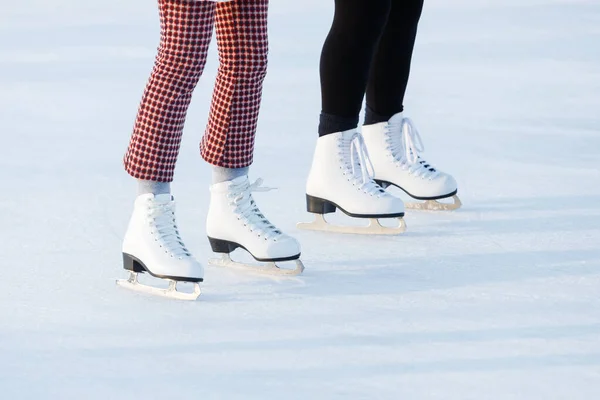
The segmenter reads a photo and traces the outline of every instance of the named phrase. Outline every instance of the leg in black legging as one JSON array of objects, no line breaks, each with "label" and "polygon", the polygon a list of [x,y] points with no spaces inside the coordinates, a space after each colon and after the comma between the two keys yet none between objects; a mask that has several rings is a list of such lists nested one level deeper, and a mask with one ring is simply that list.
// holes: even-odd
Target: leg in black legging
[{"label": "leg in black legging", "polygon": [[365,119],[365,125],[387,121],[395,114],[403,111],[403,101],[409,77],[411,62],[418,25],[423,6],[423,0],[392,0],[392,8],[383,34],[379,43],[377,51],[373,59],[367,89],[367,109]]},{"label": "leg in black legging", "polygon": [[320,136],[336,132],[357,128],[359,115],[369,77],[369,71],[372,59],[385,26],[391,9],[392,0],[335,0],[335,14],[333,23],[324,45],[321,57],[320,67],[322,102],[322,112],[320,120],[319,131]]}]

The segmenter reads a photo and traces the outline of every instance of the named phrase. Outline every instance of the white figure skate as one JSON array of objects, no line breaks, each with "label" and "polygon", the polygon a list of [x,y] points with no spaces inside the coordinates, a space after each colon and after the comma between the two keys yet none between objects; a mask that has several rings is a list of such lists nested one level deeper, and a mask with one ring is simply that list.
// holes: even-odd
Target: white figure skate
[{"label": "white figure skate", "polygon": [[[369,169],[370,160],[362,137],[355,129],[323,136],[318,139],[312,165],[307,182],[306,190],[307,212],[315,214],[315,221],[310,223],[299,223],[297,228],[342,233],[369,234],[382,234],[393,235],[403,233],[407,227],[403,219],[404,207],[402,200],[393,196],[387,192],[372,179]],[[323,215],[334,212],[338,208],[350,217],[370,220],[369,226],[341,226],[330,224],[325,219]],[[398,227],[387,227],[380,224],[379,218],[398,218]]]},{"label": "white figure skate", "polygon": [[[215,184],[210,187],[211,197],[207,220],[207,233],[213,252],[222,254],[222,259],[210,259],[209,264],[225,267],[229,267],[246,271],[277,275],[298,275],[303,272],[304,266],[300,259],[300,247],[298,242],[278,229],[265,218],[253,199],[252,192],[272,190],[261,186],[263,180],[259,179],[251,185],[246,175],[230,181]],[[258,266],[231,261],[230,253],[239,248],[246,250],[255,260],[264,263]],[[288,261],[295,261],[295,269],[281,268],[279,264]]]},{"label": "white figure skate", "polygon": [[[124,269],[128,270],[130,274],[129,279],[117,280],[117,284],[132,290],[182,300],[196,300],[200,294],[200,288],[198,283],[203,281],[203,266],[197,262],[185,246],[180,236],[175,219],[175,202],[170,194],[145,194],[138,197],[135,202],[134,209],[124,240],[122,249],[123,253]],[[152,276],[169,282],[169,287],[165,289],[144,285],[138,282],[137,274],[146,272]],[[194,286],[193,292],[189,293],[177,290],[177,282],[191,282]]]},{"label": "white figure skate", "polygon": [[[411,209],[432,210],[454,210],[459,208],[462,204],[457,195],[457,183],[452,176],[435,168],[421,157],[419,153],[423,152],[424,148],[421,138],[412,121],[401,113],[395,115],[387,122],[363,126],[362,131],[374,168],[374,178],[382,187],[386,188],[391,185],[396,186],[415,199],[425,201],[418,203],[407,203],[406,207]],[[452,197],[453,203],[445,203],[438,200]]]}]

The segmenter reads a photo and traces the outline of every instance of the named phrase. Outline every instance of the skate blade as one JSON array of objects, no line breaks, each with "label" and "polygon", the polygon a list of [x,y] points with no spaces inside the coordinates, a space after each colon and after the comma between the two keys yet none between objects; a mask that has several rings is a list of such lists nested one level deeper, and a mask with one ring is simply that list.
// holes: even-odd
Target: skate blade
[{"label": "skate blade", "polygon": [[462,203],[458,196],[452,196],[453,203],[443,203],[436,200],[427,200],[421,203],[405,203],[405,208],[415,210],[440,211],[452,211],[457,209],[461,207]]},{"label": "skate blade", "polygon": [[134,291],[147,294],[155,295],[172,299],[191,301],[196,300],[201,294],[200,288],[198,283],[194,283],[194,290],[192,293],[177,291],[177,282],[172,280],[168,280],[170,286],[166,289],[158,288],[142,284],[137,279],[137,273],[131,271],[128,279],[120,279],[116,281],[117,285],[128,289]]},{"label": "skate blade", "polygon": [[351,234],[382,235],[396,235],[404,233],[406,230],[406,223],[403,218],[397,218],[399,223],[397,227],[387,227],[382,225],[377,218],[370,218],[368,226],[343,226],[330,224],[325,219],[323,214],[315,214],[315,221],[308,223],[298,223],[296,228],[307,230],[322,231],[327,232]]},{"label": "skate blade", "polygon": [[271,262],[261,265],[254,265],[237,262],[232,260],[229,254],[223,254],[221,258],[217,258],[209,259],[209,264],[214,266],[221,267],[230,268],[247,272],[252,272],[266,275],[283,276],[296,276],[302,274],[305,268],[301,260],[300,259],[294,260],[296,265],[295,269],[288,269],[279,267],[275,262]]}]

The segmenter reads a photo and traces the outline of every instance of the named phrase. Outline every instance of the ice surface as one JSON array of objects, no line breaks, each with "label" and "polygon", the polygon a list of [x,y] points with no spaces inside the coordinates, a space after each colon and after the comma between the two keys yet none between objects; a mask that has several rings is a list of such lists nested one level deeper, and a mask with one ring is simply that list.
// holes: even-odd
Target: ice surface
[{"label": "ice surface", "polygon": [[[231,399],[595,399],[600,395],[600,9],[598,1],[518,0],[426,0],[406,104],[424,139],[427,158],[457,176],[464,208],[454,213],[408,213],[408,233],[399,237],[361,237],[298,231],[294,224],[310,217],[304,213],[304,185],[315,141],[319,104],[318,58],[332,13],[331,0],[274,0],[271,6],[271,52],[252,176],[280,190],[257,195],[258,203],[271,219],[302,242],[306,274],[287,281],[208,268],[200,300],[187,304],[118,289],[113,280],[127,276],[121,268],[120,246],[136,187],[120,165],[141,93],[152,63],[158,35],[155,3],[146,0],[60,1],[23,0],[0,5],[0,190],[0,399],[145,399],[172,398]],[[208,201],[209,169],[197,154],[217,64],[215,48],[192,103],[174,186],[181,229],[187,244],[202,261],[212,255],[203,230]]]}]

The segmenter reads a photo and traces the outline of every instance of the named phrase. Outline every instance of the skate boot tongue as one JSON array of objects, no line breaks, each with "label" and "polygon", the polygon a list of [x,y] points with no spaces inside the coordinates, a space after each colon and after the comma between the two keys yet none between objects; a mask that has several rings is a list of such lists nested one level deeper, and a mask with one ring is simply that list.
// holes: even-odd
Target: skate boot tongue
[{"label": "skate boot tongue", "polygon": [[164,249],[175,257],[182,258],[191,256],[191,254],[184,244],[177,227],[175,219],[175,203],[171,193],[155,195],[148,205],[148,215],[155,230],[156,238],[160,242]]},{"label": "skate boot tongue", "polygon": [[280,237],[283,233],[273,225],[260,211],[252,196],[252,192],[265,192],[275,189],[261,186],[264,181],[260,178],[250,185],[247,175],[233,179],[228,186],[229,190],[228,198],[236,208],[236,212],[246,223],[254,231],[259,231],[266,239]]},{"label": "skate boot tongue", "polygon": [[355,131],[347,131],[342,134],[342,141],[341,145],[343,154],[342,159],[347,171],[346,173],[351,175],[356,184],[360,186],[362,190],[373,195],[379,196],[386,193],[373,179],[373,165],[369,157],[366,145],[361,134]]},{"label": "skate boot tongue", "polygon": [[388,124],[393,125],[401,125],[403,121],[405,118],[403,112],[401,112],[394,115],[389,119]]},{"label": "skate boot tongue", "polygon": [[251,185],[248,176],[242,176],[229,181],[228,186],[229,190],[233,193],[240,196],[249,195],[253,192],[265,192],[275,190],[275,188],[268,187],[262,186],[263,179],[259,178],[253,183]]},{"label": "skate boot tongue", "polygon": [[243,184],[247,182],[249,185],[249,180],[247,175],[243,175],[233,179],[230,182],[231,185],[238,186]]},{"label": "skate boot tongue", "polygon": [[432,179],[438,176],[439,172],[419,155],[424,151],[424,146],[420,135],[413,122],[410,118],[403,116],[403,113],[398,113],[389,120],[387,126],[387,139],[388,145],[393,157],[399,164],[407,169],[413,174],[426,178]]},{"label": "skate boot tongue", "polygon": [[170,203],[173,199],[172,195],[168,193],[164,194],[160,194],[154,195],[154,202],[160,204],[166,204]]}]

